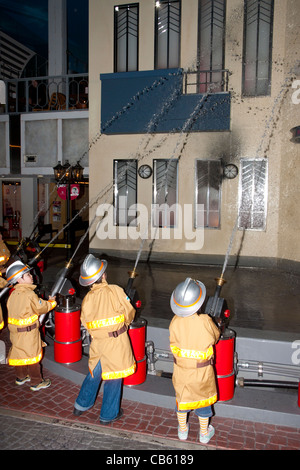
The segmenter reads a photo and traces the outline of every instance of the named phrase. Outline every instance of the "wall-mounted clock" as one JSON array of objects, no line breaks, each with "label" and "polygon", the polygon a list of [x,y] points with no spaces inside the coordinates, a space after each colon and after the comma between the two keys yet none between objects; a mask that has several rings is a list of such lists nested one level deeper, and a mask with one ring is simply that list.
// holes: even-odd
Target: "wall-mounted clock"
[{"label": "wall-mounted clock", "polygon": [[141,178],[145,179],[149,178],[152,174],[152,169],[149,165],[145,164],[143,165],[141,165],[138,170],[138,173]]},{"label": "wall-mounted clock", "polygon": [[238,168],[236,165],[232,164],[226,164],[224,168],[224,172],[223,172],[225,177],[229,179],[234,179],[238,174]]}]

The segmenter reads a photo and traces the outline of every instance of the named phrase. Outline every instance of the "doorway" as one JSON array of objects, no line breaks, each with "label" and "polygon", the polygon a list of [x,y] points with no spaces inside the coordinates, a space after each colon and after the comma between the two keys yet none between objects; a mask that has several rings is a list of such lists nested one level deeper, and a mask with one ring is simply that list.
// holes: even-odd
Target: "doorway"
[{"label": "doorway", "polygon": [[4,238],[11,239],[17,238],[21,239],[22,235],[21,230],[21,185],[20,181],[8,181],[2,182],[3,220],[4,234]]}]

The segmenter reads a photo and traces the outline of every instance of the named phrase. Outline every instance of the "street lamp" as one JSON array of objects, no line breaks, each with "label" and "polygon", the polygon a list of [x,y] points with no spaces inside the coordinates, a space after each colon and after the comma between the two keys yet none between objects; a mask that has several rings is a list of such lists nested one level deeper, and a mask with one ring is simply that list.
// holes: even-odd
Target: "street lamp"
[{"label": "street lamp", "polygon": [[70,259],[71,255],[71,244],[70,215],[71,195],[70,190],[71,184],[82,181],[84,168],[77,161],[77,165],[72,166],[67,159],[65,163],[63,166],[59,160],[58,163],[53,169],[54,171],[54,176],[57,182],[64,185],[66,189],[67,213],[67,258]]},{"label": "street lamp", "polygon": [[67,159],[66,162],[63,166],[59,160],[58,164],[54,167],[53,168],[56,181],[62,183],[62,184],[70,182],[71,183],[80,182],[83,178],[83,174],[84,168],[79,164],[81,163],[77,162],[76,165],[70,165],[69,161]]},{"label": "street lamp", "polygon": [[83,178],[83,172],[84,168],[77,162],[77,164],[73,166],[71,172],[72,170],[72,178],[74,182],[78,182],[82,180]]},{"label": "street lamp", "polygon": [[71,165],[70,165],[68,160],[66,160],[66,162],[63,166],[63,173],[62,178],[64,182],[69,183],[71,180],[72,176]]},{"label": "street lamp", "polygon": [[58,161],[58,164],[53,168],[54,172],[54,176],[56,180],[57,181],[59,182],[62,177],[63,173],[63,168],[60,161]]}]

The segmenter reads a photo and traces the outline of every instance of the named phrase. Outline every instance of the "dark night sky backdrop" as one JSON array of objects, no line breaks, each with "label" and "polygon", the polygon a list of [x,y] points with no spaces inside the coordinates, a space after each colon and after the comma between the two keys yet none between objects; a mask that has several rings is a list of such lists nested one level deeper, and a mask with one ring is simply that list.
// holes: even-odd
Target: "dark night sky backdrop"
[{"label": "dark night sky backdrop", "polygon": [[[0,30],[31,49],[47,60],[48,54],[48,0],[0,0]],[[88,72],[88,0],[67,0],[68,16],[68,41],[69,63],[69,71],[77,73]]]}]

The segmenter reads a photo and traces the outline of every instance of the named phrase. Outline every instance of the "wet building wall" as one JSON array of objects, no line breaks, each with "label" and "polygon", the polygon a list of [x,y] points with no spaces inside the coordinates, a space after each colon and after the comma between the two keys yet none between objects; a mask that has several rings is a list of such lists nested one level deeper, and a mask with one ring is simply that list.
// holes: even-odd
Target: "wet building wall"
[{"label": "wet building wall", "polygon": [[[293,83],[299,76],[297,52],[299,45],[297,34],[299,18],[299,5],[294,1],[274,1],[274,8],[270,94],[258,96],[244,96],[243,91],[244,16],[244,2],[240,0],[228,0],[226,4],[225,67],[230,72],[228,88],[230,95],[230,129],[221,132],[217,127],[209,132],[204,131],[192,132],[190,128],[168,132],[128,133],[109,135],[102,134],[91,147],[89,156],[90,174],[90,198],[94,201],[90,209],[91,233],[95,233],[90,245],[92,251],[135,257],[141,246],[141,237],[136,229],[134,238],[126,228],[116,227],[115,236],[104,236],[109,224],[102,204],[112,204],[114,200],[114,160],[138,160],[138,165],[147,164],[154,170],[154,159],[178,160],[177,198],[180,206],[188,205],[192,207],[190,222],[190,233],[195,235],[196,161],[220,161],[224,165],[231,163],[237,166],[239,173],[233,180],[222,177],[220,187],[220,225],[215,228],[206,228],[193,249],[187,249],[188,234],[176,237],[174,231],[157,228],[155,241],[149,236],[142,246],[143,257],[151,251],[152,259],[185,260],[193,262],[220,263],[226,254],[233,229],[237,228],[232,242],[231,261],[249,265],[296,265],[300,259],[300,251],[296,240],[298,204],[297,171],[299,171],[298,146],[290,141],[291,136],[290,129],[298,124],[298,107],[292,100],[294,91]],[[90,64],[90,90],[89,141],[93,140],[103,125],[101,110],[101,75],[114,73],[114,1],[90,1]],[[259,229],[251,227],[244,230],[239,221],[235,226],[241,208],[243,171],[248,160],[262,162],[264,181],[259,183],[262,190],[256,194],[261,199],[264,221]],[[181,22],[180,67],[185,70],[195,69],[197,61],[197,33],[198,0],[181,0]],[[139,1],[139,72],[154,70],[154,2]],[[154,178],[144,179],[137,176],[137,202],[147,207],[150,228],[150,218],[153,201]],[[219,110],[211,106],[206,112],[214,116]],[[98,52],[99,44],[105,44],[101,56]],[[261,174],[259,169],[254,180],[259,182]],[[163,104],[157,100],[157,114]],[[115,111],[113,118],[122,121]],[[126,116],[126,109],[121,108],[121,114]]]}]

